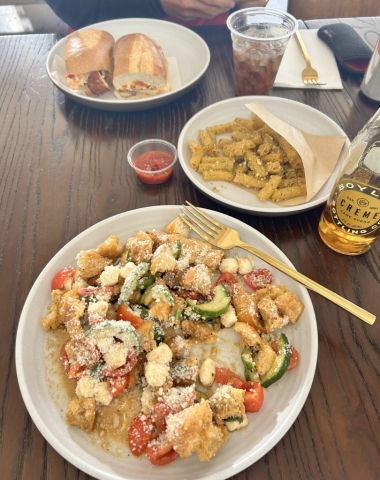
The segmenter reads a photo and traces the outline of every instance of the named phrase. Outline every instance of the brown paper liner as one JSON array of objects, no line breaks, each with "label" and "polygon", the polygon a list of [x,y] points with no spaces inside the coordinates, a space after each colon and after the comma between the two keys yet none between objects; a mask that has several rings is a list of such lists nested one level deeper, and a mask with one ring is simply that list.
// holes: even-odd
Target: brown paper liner
[{"label": "brown paper liner", "polygon": [[325,183],[332,173],[338,160],[339,156],[347,137],[345,136],[320,136],[307,133],[285,122],[269,112],[259,103],[246,104],[247,108],[260,118],[264,122],[288,141],[293,148],[297,151],[300,156],[304,166],[307,192],[307,196],[300,197],[275,203],[279,205],[291,206],[301,204],[309,201],[315,196]]}]

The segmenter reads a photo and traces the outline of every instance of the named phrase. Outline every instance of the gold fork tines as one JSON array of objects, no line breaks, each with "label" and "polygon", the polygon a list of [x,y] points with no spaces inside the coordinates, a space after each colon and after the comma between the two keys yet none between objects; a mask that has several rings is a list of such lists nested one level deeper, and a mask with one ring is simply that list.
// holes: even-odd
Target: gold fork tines
[{"label": "gold fork tines", "polygon": [[312,280],[280,261],[260,250],[240,240],[239,233],[235,230],[228,227],[213,219],[212,217],[190,203],[186,202],[188,206],[183,206],[181,217],[186,224],[204,240],[216,247],[226,250],[236,247],[240,247],[266,262],[308,288],[326,298],[336,304],[365,322],[371,325],[375,322],[376,317],[372,314]]},{"label": "gold fork tines", "polygon": [[307,66],[302,72],[302,77],[304,85],[326,85],[321,82],[318,73],[311,65],[311,61],[303,41],[300,34],[297,30],[295,33],[296,39],[305,59]]}]

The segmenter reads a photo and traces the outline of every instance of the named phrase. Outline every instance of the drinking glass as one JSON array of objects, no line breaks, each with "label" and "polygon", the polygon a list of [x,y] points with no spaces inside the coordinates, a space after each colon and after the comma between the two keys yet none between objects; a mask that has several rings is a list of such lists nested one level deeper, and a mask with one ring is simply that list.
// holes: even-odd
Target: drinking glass
[{"label": "drinking glass", "polygon": [[298,28],[298,24],[295,18],[284,12],[266,8],[245,8],[230,15],[227,20],[227,25],[231,32],[233,52],[236,92],[238,96],[247,95],[269,95],[282,59],[286,46],[290,38]]}]

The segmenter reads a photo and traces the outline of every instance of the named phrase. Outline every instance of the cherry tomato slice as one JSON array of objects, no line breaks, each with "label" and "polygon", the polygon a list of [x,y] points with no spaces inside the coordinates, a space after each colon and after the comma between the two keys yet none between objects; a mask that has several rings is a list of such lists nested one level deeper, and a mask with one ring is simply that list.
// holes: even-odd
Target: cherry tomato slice
[{"label": "cherry tomato slice", "polygon": [[[287,371],[289,371],[296,367],[298,365],[299,361],[299,354],[297,350],[292,345],[290,346],[291,350],[291,357],[289,365]],[[277,355],[278,353],[278,349],[276,340],[271,342],[271,347],[274,351]]]},{"label": "cherry tomato slice", "polygon": [[133,455],[140,456],[144,451],[149,443],[152,431],[153,423],[153,417],[150,415],[140,414],[134,418],[130,425],[128,432],[128,441],[129,447]]},{"label": "cherry tomato slice", "polygon": [[221,283],[232,284],[236,284],[237,282],[237,281],[234,275],[228,272],[224,272],[217,280],[215,284],[216,285],[220,284]]},{"label": "cherry tomato slice", "polygon": [[113,287],[106,286],[108,287],[100,287],[78,288],[77,291],[78,295],[83,296],[87,296],[91,297],[92,295],[105,297],[106,301],[110,299],[113,292]]},{"label": "cherry tomato slice", "polygon": [[100,360],[100,353],[98,348],[92,344],[85,338],[80,338],[78,339],[69,339],[62,347],[60,353],[60,357],[63,367],[69,378],[78,378],[83,371],[95,364]]},{"label": "cherry tomato slice", "polygon": [[55,275],[52,280],[51,284],[51,288],[52,290],[59,289],[63,288],[63,286],[67,278],[68,278],[74,275],[75,269],[71,267],[65,267],[55,274]]},{"label": "cherry tomato slice", "polygon": [[66,350],[66,346],[69,340],[62,345],[60,352],[60,360],[64,369],[65,373],[68,373],[69,367],[69,363],[68,356]]},{"label": "cherry tomato slice", "polygon": [[102,371],[102,374],[107,377],[112,378],[121,377],[119,376],[124,376],[128,373],[134,368],[137,363],[137,357],[135,353],[136,352],[130,351],[127,355],[126,362],[124,365],[114,370],[109,367],[104,367]]},{"label": "cherry tomato slice", "polygon": [[266,285],[272,284],[273,278],[272,273],[267,269],[263,268],[261,269],[257,269],[250,272],[243,277],[245,282],[248,286],[254,290],[258,290],[266,287]]},{"label": "cherry tomato slice", "polygon": [[109,378],[109,384],[111,395],[114,397],[118,396],[128,385],[130,380],[130,375],[128,372],[126,375],[113,378]]},{"label": "cherry tomato slice", "polygon": [[129,321],[133,327],[137,329],[138,328],[144,324],[144,320],[133,312],[127,305],[123,304],[122,304],[118,307],[117,314],[117,320]]},{"label": "cherry tomato slice", "polygon": [[228,369],[216,367],[215,377],[215,381],[220,384],[225,385],[230,385],[235,388],[243,388],[244,383],[245,383],[243,379],[232,371]]},{"label": "cherry tomato slice", "polygon": [[179,455],[173,448],[171,444],[161,441],[159,436],[158,439],[151,442],[146,449],[146,453],[150,461],[153,465],[160,466],[166,465],[173,462]]},{"label": "cherry tomato slice", "polygon": [[162,432],[166,430],[166,420],[165,416],[160,414],[160,413],[155,412],[154,415],[154,422],[156,426],[157,430],[161,431]]},{"label": "cherry tomato slice", "polygon": [[251,384],[246,392],[244,396],[244,401],[245,409],[247,413],[254,413],[259,412],[263,404],[264,398],[263,389],[259,382],[246,382],[247,384]]}]

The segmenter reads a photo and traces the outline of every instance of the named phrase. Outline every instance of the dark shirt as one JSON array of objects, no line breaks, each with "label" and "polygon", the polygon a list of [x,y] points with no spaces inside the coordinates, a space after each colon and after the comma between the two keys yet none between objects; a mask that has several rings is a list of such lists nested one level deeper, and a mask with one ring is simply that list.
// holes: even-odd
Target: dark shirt
[{"label": "dark shirt", "polygon": [[46,0],[46,2],[61,19],[74,29],[78,29],[96,23],[113,19],[124,18],[163,18],[167,16],[161,6],[160,0]]}]

